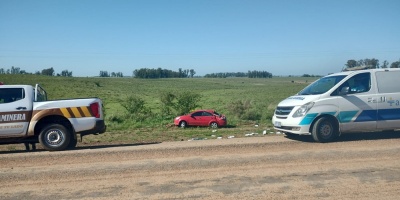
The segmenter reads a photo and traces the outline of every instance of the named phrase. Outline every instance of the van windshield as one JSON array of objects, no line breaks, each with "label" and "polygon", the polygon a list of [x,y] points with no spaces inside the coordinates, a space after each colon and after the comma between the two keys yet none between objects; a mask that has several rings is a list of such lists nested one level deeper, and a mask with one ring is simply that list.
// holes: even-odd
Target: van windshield
[{"label": "van windshield", "polygon": [[339,75],[337,76],[330,76],[319,79],[308,86],[298,93],[298,95],[313,95],[322,94],[328,91],[329,90],[344,78],[347,76],[345,75]]}]

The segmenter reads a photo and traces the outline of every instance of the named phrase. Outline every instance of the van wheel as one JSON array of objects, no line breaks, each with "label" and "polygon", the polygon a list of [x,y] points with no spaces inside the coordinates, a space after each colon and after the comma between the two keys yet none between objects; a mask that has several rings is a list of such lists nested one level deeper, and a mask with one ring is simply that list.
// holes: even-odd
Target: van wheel
[{"label": "van wheel", "polygon": [[42,129],[39,135],[39,141],[43,147],[45,149],[49,151],[57,151],[66,149],[70,143],[71,137],[71,135],[69,131],[63,125],[59,124],[49,124]]},{"label": "van wheel", "polygon": [[326,117],[320,117],[315,123],[312,129],[312,135],[313,139],[317,142],[325,143],[326,142],[330,142],[337,138],[338,136],[338,131],[335,124],[330,118]]}]

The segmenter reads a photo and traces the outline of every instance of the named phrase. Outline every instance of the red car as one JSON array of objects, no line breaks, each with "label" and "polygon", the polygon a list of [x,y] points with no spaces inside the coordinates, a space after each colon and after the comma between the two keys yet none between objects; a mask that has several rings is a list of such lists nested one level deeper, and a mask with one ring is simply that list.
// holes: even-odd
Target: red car
[{"label": "red car", "polygon": [[224,126],[228,125],[227,124],[227,120],[225,116],[218,113],[213,110],[198,110],[189,114],[181,116],[176,117],[174,120],[174,124],[183,128],[189,126],[209,126],[212,128],[216,128]]}]

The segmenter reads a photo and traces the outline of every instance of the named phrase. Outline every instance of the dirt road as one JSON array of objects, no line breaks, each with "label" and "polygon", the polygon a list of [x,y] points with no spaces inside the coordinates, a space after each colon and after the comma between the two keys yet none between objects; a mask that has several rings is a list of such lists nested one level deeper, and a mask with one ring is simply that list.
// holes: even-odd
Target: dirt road
[{"label": "dirt road", "polygon": [[281,135],[261,137],[195,141],[170,142],[142,145],[127,145],[79,147],[75,150],[56,152],[39,151],[35,152],[5,151],[0,152],[0,199],[136,199],[375,199],[398,199],[400,195],[400,133],[385,133],[377,136],[361,135],[342,137],[340,141],[326,144],[313,143],[306,136],[299,139],[290,139]]}]

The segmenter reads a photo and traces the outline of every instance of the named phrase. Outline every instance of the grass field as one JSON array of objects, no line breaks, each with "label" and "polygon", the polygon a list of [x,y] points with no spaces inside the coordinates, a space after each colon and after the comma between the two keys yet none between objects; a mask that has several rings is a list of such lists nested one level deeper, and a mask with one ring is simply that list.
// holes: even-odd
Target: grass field
[{"label": "grass field", "polygon": [[[177,140],[200,139],[231,136],[240,137],[248,133],[261,133],[265,130],[272,131],[271,117],[277,104],[285,98],[298,92],[316,78],[292,77],[275,77],[267,79],[233,78],[216,79],[210,78],[159,79],[111,78],[83,77],[55,77],[32,75],[0,75],[0,80],[6,84],[26,84],[33,85],[37,83],[41,84],[47,92],[49,99],[60,99],[94,97],[98,97],[102,99],[105,106],[106,122],[108,129],[106,133],[98,136],[87,136],[83,142],[91,143],[95,142],[110,143],[156,142]],[[215,109],[219,112],[226,115],[228,119],[228,127],[215,130],[195,127],[183,129],[172,126],[174,116],[159,118],[161,104],[160,94],[167,92],[178,94],[186,91],[201,94],[200,109]],[[146,105],[154,114],[155,119],[151,119],[139,122],[130,119],[126,109],[120,104],[130,96],[135,96],[144,100]],[[232,109],[232,104],[238,101],[249,103],[248,113],[257,113],[257,120],[244,120],[237,117]]]}]

